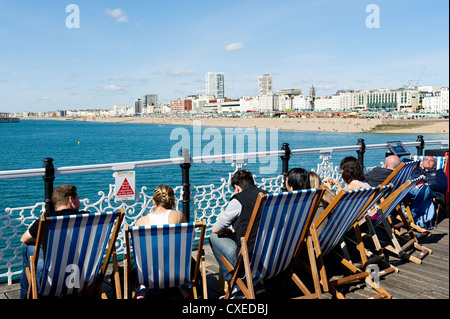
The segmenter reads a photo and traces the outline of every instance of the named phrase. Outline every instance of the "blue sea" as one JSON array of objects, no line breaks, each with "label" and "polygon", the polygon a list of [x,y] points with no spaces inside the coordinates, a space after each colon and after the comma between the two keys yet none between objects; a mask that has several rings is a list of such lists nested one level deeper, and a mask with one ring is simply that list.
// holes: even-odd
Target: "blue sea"
[{"label": "blue sea", "polygon": [[[195,139],[200,140],[193,134],[199,134],[190,126],[146,124],[109,123],[70,121],[36,120],[23,120],[19,123],[0,124],[0,148],[2,152],[0,159],[0,171],[43,168],[43,158],[53,158],[55,167],[61,167],[170,158],[182,138],[175,132],[189,132],[191,149]],[[257,150],[280,150],[283,143],[289,143],[291,149],[299,149],[323,147],[356,145],[360,138],[364,139],[366,144],[379,144],[388,141],[400,140],[406,142],[416,141],[419,134],[398,134],[342,133],[279,131],[276,141],[270,136],[271,132],[254,130],[255,135],[265,135],[266,145],[259,144]],[[0,180],[0,214],[8,207],[28,206],[44,200],[44,184],[42,178],[27,178],[23,179]],[[65,183],[72,183],[78,186],[80,197],[95,201],[98,197],[98,191],[108,192],[109,184],[114,184],[113,172],[57,176],[54,182],[55,186]],[[140,169],[136,170],[136,188],[147,186],[150,191],[163,182],[173,187],[181,185],[181,168],[177,165]],[[190,184],[197,185],[220,184],[220,178],[227,178],[227,173],[234,170],[230,163],[193,164],[190,173]],[[309,169],[316,168],[320,157],[316,155],[293,156],[290,161],[290,167],[300,166]],[[369,167],[379,165],[384,156],[384,150],[366,152],[365,165]],[[200,129],[203,139],[201,146],[203,154],[215,154],[220,148],[206,150],[209,142],[207,136],[211,129],[205,126]],[[245,167],[260,177],[267,177],[271,175],[260,174],[259,166],[266,167],[270,164],[257,163],[248,163]],[[448,134],[422,134],[425,140],[448,140]],[[332,161],[336,166],[344,156],[351,155],[356,156],[356,152],[333,154]],[[225,128],[215,128],[214,132],[220,132],[223,139],[222,153],[231,148],[225,145]],[[254,145],[249,146],[245,138],[244,152],[254,151]],[[243,145],[233,145],[233,152],[241,152]],[[281,172],[281,161],[278,160],[276,175]],[[192,149],[191,156],[198,155]],[[415,148],[409,151],[416,154]]]},{"label": "blue sea", "polygon": [[[195,129],[191,126],[164,125],[42,120],[23,120],[19,123],[0,123],[0,171],[43,168],[43,158],[54,158],[54,167],[61,167],[148,160],[164,159],[180,155],[177,149],[187,145],[191,150],[191,156],[206,155],[214,155],[231,152],[236,153],[274,150],[280,150],[283,143],[289,143],[291,149],[300,149],[356,145],[359,139],[364,139],[367,145],[399,140],[406,142],[414,142],[421,133],[396,135],[360,133],[356,134],[315,132],[281,131],[275,133],[268,130],[233,130],[233,139],[226,139],[231,129],[203,127]],[[10,250],[5,250],[6,243],[12,247],[20,247],[19,239],[26,227],[12,228],[7,218],[3,218],[6,208],[31,206],[44,200],[44,183],[42,177],[20,179],[0,180],[0,275],[6,271],[5,262],[13,257]],[[76,185],[81,198],[88,198],[91,204],[100,198],[97,192],[102,191],[108,194],[109,185],[114,183],[113,171],[97,173],[55,176],[54,186],[67,183]],[[154,188],[162,183],[175,187],[181,185],[181,169],[178,164],[164,167],[136,169],[136,187],[139,191],[143,186],[147,187],[146,194],[151,195]],[[225,163],[193,164],[190,170],[190,184],[197,186],[213,184],[217,187],[222,184],[221,178],[227,178],[229,173],[235,170],[229,161]],[[270,169],[277,168],[272,173],[262,172],[261,167],[269,167],[267,162],[250,161],[245,167],[257,175],[257,179],[279,175],[281,171],[281,160],[277,158],[270,161]],[[316,169],[321,160],[319,154],[291,156],[290,167],[303,167],[309,170]],[[385,150],[366,151],[365,166],[369,167],[379,165],[384,159]],[[331,162],[337,165],[344,156],[357,156],[356,152],[332,154]],[[422,134],[425,140],[448,140],[448,134]],[[12,226],[20,225],[20,221],[14,222]],[[248,138],[253,132],[256,139]],[[411,153],[416,154],[416,149],[410,149]],[[239,138],[241,133],[245,138]]]}]

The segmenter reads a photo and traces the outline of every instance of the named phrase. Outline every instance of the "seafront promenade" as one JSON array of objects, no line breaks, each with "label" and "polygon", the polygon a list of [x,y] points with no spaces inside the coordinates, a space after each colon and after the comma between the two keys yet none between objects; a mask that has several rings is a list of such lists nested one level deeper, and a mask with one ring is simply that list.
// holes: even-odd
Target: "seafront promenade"
[{"label": "seafront promenade", "polygon": [[[440,215],[436,229],[431,230],[431,235],[420,240],[420,244],[432,250],[432,254],[425,257],[420,265],[399,258],[393,255],[387,255],[387,260],[401,271],[397,273],[392,273],[381,278],[380,286],[392,295],[392,299],[423,299],[427,300],[438,299],[449,299],[449,214],[448,209],[445,214]],[[218,267],[209,246],[205,244],[208,299],[217,299],[221,296],[218,287]],[[365,299],[374,294],[373,290],[369,289],[363,283],[348,285],[345,289],[345,297],[349,299]],[[0,285],[0,299],[19,299],[20,291],[20,284],[16,282],[11,285]],[[294,290],[287,288],[282,295],[274,294],[268,291],[258,296],[260,300],[269,301],[276,299],[288,299],[293,296]],[[112,269],[111,265],[102,285],[109,299],[116,299],[110,275]],[[327,292],[322,294],[322,299],[331,299],[332,295]],[[169,297],[182,301],[178,295]],[[121,276],[121,286],[123,290],[123,277]],[[326,270],[332,272],[333,268]]]}]

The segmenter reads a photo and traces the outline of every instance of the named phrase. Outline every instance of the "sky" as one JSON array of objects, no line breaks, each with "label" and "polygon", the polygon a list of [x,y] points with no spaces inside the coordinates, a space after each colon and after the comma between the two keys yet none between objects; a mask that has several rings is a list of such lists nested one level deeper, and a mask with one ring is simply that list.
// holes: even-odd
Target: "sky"
[{"label": "sky", "polygon": [[191,95],[205,93],[205,77],[207,72],[225,72],[225,96],[234,99],[246,96],[256,96],[258,92],[258,76],[269,74],[273,77],[273,90],[301,88],[306,95],[313,84],[319,97],[340,90],[367,90],[381,88],[397,88],[407,85],[449,86],[449,4],[447,0],[418,1],[414,0],[276,0],[148,0],[144,1],[92,0],[0,0],[0,112],[40,112],[75,109],[111,109],[115,103],[130,106],[144,94],[157,94],[161,103]]}]

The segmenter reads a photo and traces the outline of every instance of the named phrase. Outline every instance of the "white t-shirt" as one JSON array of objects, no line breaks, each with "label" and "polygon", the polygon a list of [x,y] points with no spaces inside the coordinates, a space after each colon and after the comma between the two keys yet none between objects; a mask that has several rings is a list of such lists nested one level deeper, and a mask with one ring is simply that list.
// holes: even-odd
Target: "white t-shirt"
[{"label": "white t-shirt", "polygon": [[150,225],[158,225],[169,224],[169,216],[172,211],[173,210],[168,210],[164,213],[160,214],[149,213],[148,217],[150,221]]}]

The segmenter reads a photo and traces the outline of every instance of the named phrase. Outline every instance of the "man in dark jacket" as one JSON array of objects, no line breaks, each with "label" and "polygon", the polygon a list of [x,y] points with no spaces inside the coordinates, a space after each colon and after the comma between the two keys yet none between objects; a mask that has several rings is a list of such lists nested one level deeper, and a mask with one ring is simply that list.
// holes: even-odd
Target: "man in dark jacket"
[{"label": "man in dark jacket", "polygon": [[[231,280],[231,275],[220,258],[222,254],[231,264],[236,265],[237,258],[241,245],[240,238],[244,237],[259,193],[266,193],[268,192],[257,187],[254,182],[252,173],[246,170],[237,170],[231,179],[231,184],[235,191],[235,193],[231,198],[226,209],[222,213],[218,215],[216,222],[212,228],[212,233],[210,237],[210,245],[214,255],[220,267],[220,271],[227,282]],[[248,246],[249,256],[253,252],[256,236],[257,225],[256,223],[255,232],[249,236]],[[232,226],[233,230],[229,227]]]},{"label": "man in dark jacket", "polygon": [[425,176],[423,183],[428,186],[431,190],[434,196],[440,201],[445,201],[445,194],[447,190],[448,184],[447,177],[445,173],[442,169],[436,170],[436,159],[432,156],[427,156],[422,163],[422,167],[417,167],[412,173],[411,179],[413,179],[423,175]]},{"label": "man in dark jacket", "polygon": [[435,199],[439,201],[444,201],[445,195],[448,185],[447,177],[442,169],[436,170],[436,162],[434,156],[427,156],[422,163],[422,167],[418,167],[412,172],[411,179],[417,178],[422,175],[426,178],[414,188],[409,193],[412,198],[412,201],[410,205],[411,212],[417,225],[424,228],[432,228],[433,224],[432,223],[435,216],[435,207],[433,201]]},{"label": "man in dark jacket", "polygon": [[396,155],[392,155],[385,158],[385,167],[375,167],[364,176],[366,181],[370,186],[375,187],[383,183],[386,178],[396,169],[400,162],[400,158]]}]

